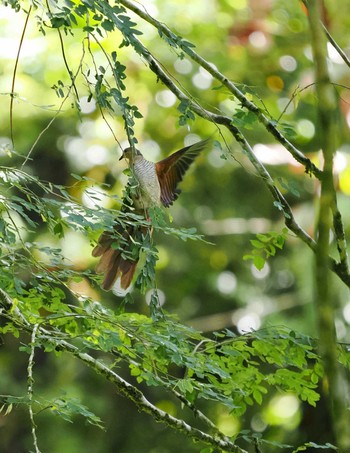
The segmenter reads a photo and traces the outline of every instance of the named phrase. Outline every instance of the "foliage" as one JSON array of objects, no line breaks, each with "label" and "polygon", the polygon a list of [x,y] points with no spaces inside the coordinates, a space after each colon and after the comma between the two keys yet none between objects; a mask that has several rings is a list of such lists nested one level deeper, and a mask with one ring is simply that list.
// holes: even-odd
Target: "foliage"
[{"label": "foliage", "polygon": [[259,270],[263,268],[267,259],[272,256],[275,256],[276,252],[276,249],[282,249],[288,232],[287,228],[284,228],[281,233],[271,232],[264,234],[257,234],[255,239],[250,241],[252,246],[254,247],[251,253],[244,256],[243,259],[247,260],[252,259],[255,267]]},{"label": "foliage", "polygon": [[[1,246],[0,291],[2,324],[0,330],[6,342],[13,336],[20,345],[21,357],[28,355],[27,382],[1,394],[1,413],[9,419],[21,405],[29,409],[33,449],[38,453],[41,440],[40,417],[49,412],[67,422],[78,423],[81,416],[91,425],[104,429],[107,420],[93,413],[87,392],[77,390],[80,380],[66,377],[74,390],[62,392],[57,381],[47,390],[40,380],[47,367],[37,364],[39,353],[58,361],[62,370],[66,364],[87,365],[92,376],[100,375],[104,386],[109,382],[139,410],[206,447],[204,451],[261,451],[266,444],[268,449],[335,449],[329,438],[315,442],[296,437],[288,439],[289,434],[262,433],[246,427],[244,421],[264,412],[276,395],[293,396],[301,406],[318,408],[323,399],[321,380],[328,378],[317,338],[289,327],[267,324],[261,328],[242,330],[227,328],[208,333],[189,327],[163,309],[159,290],[157,264],[161,267],[164,248],[158,247],[150,233],[134,243],[135,251],[142,251],[144,260],[135,283],[135,292],[117,301],[113,294],[102,296],[98,288],[100,277],[90,270],[88,259],[78,261],[86,253],[79,249],[73,259],[65,254],[64,245],[70,234],[82,238],[88,251],[101,231],[113,232],[114,226],[141,225],[176,244],[170,256],[175,263],[181,253],[189,258],[187,267],[184,259],[162,282],[175,281],[171,295],[177,303],[190,304],[185,297],[198,292],[198,305],[214,307],[221,301],[224,312],[225,296],[211,295],[209,284],[220,270],[225,278],[225,267],[232,259],[233,242],[227,242],[221,255],[196,228],[171,226],[168,218],[158,209],[151,210],[149,219],[121,209],[122,199],[109,193],[121,193],[119,179],[110,171],[108,159],[91,169],[86,163],[86,154],[74,162],[75,150],[69,154],[72,163],[62,183],[56,183],[59,171],[51,162],[40,174],[40,157],[35,154],[48,129],[52,131],[61,118],[68,118],[59,137],[69,135],[70,122],[84,118],[83,99],[93,113],[94,122],[101,120],[114,145],[124,131],[130,146],[135,146],[141,133],[139,120],[144,119],[146,137],[154,120],[153,136],[158,135],[159,143],[166,143],[174,132],[173,125],[208,136],[208,123],[219,135],[222,142],[210,152],[217,169],[204,170],[198,182],[202,190],[201,206],[212,205],[211,212],[225,217],[232,211],[227,164],[238,158],[243,170],[254,171],[254,178],[272,196],[272,200],[255,202],[259,195],[251,179],[244,185],[239,178],[236,187],[245,216],[269,215],[276,223],[251,239],[251,230],[247,237],[254,249],[243,257],[261,270],[268,259],[272,266],[288,251],[286,243],[291,234],[315,253],[317,238],[295,213],[293,198],[307,198],[307,179],[276,177],[250,143],[273,139],[286,149],[315,185],[323,183],[323,173],[316,160],[302,148],[305,139],[291,121],[281,121],[292,102],[306,115],[312,116],[312,104],[304,88],[295,88],[286,77],[288,103],[278,112],[277,101],[252,88],[257,82],[248,62],[242,84],[231,82],[229,57],[221,62],[227,76],[211,62],[219,45],[208,44],[208,59],[204,59],[189,40],[175,33],[137,4],[124,0],[114,4],[99,0],[66,1],[49,3],[11,1],[6,4],[28,20],[32,20],[45,41],[57,33],[62,63],[50,82],[47,105],[39,107],[50,119],[40,126],[33,144],[17,128],[14,101],[23,102],[15,92],[17,64],[13,72],[9,111],[11,144],[5,143],[2,148],[6,161],[0,168],[1,190],[0,242]],[[346,250],[346,231],[336,202],[332,205],[334,248],[326,258],[334,274],[349,288],[350,280]],[[150,80],[150,73],[177,99],[168,123],[148,95],[140,87],[140,79]],[[178,64],[189,62],[198,68],[198,74],[217,83],[212,90],[192,90],[188,77],[179,82],[166,65],[175,58]],[[282,2],[276,14],[286,26],[278,39],[288,41],[287,29],[307,30],[306,18],[302,10],[295,11],[288,2]],[[350,361],[347,347],[338,346],[336,359],[348,370]],[[258,284],[242,285],[245,296],[235,302],[237,310],[250,300],[251,288]],[[266,80],[273,92],[283,78],[269,73]],[[155,44],[145,44],[148,26],[156,32]],[[131,178],[123,199],[128,200],[136,184]],[[203,247],[194,261],[191,240]],[[199,215],[195,204],[188,199],[187,213]],[[149,298],[149,315],[140,300],[139,293]],[[226,431],[221,417],[225,417],[235,429]],[[136,55],[146,68],[134,68]],[[144,99],[150,103],[155,116],[147,112]],[[245,31],[231,31],[244,41]],[[181,270],[191,276],[188,280],[179,278]],[[70,51],[78,42],[80,50],[70,56]],[[21,39],[21,46],[26,42],[26,24]],[[158,400],[159,391],[168,405]],[[25,156],[19,151],[24,142]],[[63,111],[70,102],[71,111]],[[54,153],[44,148],[44,155]],[[314,148],[320,145],[314,137]],[[182,250],[179,239],[186,243]]]},{"label": "foliage", "polygon": [[[229,412],[239,416],[245,413],[248,406],[262,403],[264,397],[275,388],[287,393],[294,392],[303,400],[314,406],[320,397],[317,390],[319,379],[323,376],[322,366],[313,340],[284,328],[269,329],[238,336],[229,331],[215,334],[214,338],[210,339],[163,314],[156,322],[143,315],[122,313],[118,314],[91,300],[81,298],[75,306],[63,302],[65,298],[63,291],[49,291],[49,284],[42,283],[33,291],[23,291],[21,298],[13,301],[3,292],[3,302],[11,304],[3,314],[8,320],[0,332],[17,334],[21,330],[31,331],[34,325],[40,326],[35,341],[21,350],[29,353],[33,347],[42,349],[46,352],[60,354],[64,352],[81,351],[91,357],[98,352],[109,358],[109,369],[115,373],[122,368],[123,362],[128,365],[130,375],[139,384],[143,382],[150,386],[162,387],[203,418],[197,407],[201,400],[225,406]],[[40,399],[35,401],[35,409],[37,413],[48,409],[69,422],[74,414],[78,414],[87,418],[88,422],[101,426],[101,420],[74,398],[57,396],[52,400]],[[17,397],[2,395],[3,407],[30,403],[26,397]]]}]

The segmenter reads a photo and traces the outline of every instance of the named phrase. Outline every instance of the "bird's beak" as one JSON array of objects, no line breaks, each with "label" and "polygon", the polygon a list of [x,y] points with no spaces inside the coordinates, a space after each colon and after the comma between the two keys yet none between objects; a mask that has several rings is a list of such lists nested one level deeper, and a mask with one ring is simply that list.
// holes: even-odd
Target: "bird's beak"
[{"label": "bird's beak", "polygon": [[119,159],[119,161],[123,159],[124,157],[124,152]]}]

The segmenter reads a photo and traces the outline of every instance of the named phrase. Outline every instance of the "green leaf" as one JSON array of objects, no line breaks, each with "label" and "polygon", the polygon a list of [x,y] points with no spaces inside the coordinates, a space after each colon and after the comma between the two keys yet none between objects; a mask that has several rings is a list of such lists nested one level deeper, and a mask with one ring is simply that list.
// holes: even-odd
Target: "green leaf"
[{"label": "green leaf", "polygon": [[74,173],[71,173],[71,176],[75,179],[79,180],[80,182],[83,178],[79,175]]},{"label": "green leaf", "polygon": [[250,240],[250,243],[256,248],[260,249],[264,249],[266,247],[265,243],[263,243],[259,240],[260,241],[256,240]]},{"label": "green leaf", "polygon": [[194,389],[192,382],[192,379],[181,379],[177,381],[177,386],[179,389],[183,394],[192,393]]},{"label": "green leaf", "polygon": [[58,415],[64,419],[64,420],[73,423],[72,417],[78,415],[84,417],[88,423],[103,429],[103,425],[101,419],[89,410],[76,398],[70,398],[66,396],[65,397],[57,399],[53,403],[50,408],[52,412]]},{"label": "green leaf", "polygon": [[65,237],[64,236],[64,229],[62,223],[58,222],[54,227],[53,232],[54,230],[54,234],[58,235],[61,238]]},{"label": "green leaf", "polygon": [[295,182],[291,181],[288,182],[288,181],[281,177],[278,177],[277,180],[281,186],[283,188],[287,191],[291,193],[295,196],[299,198],[300,198],[300,193],[296,186]]},{"label": "green leaf", "polygon": [[109,20],[105,19],[107,20],[105,20],[101,22],[101,25],[106,31],[110,31],[114,30],[115,27],[113,22]]},{"label": "green leaf", "polygon": [[250,111],[242,110],[237,110],[232,117],[232,124],[235,126],[239,127],[243,127],[247,129],[252,129],[254,124],[258,121],[257,120],[256,114]]},{"label": "green leaf", "polygon": [[262,270],[265,264],[265,259],[260,255],[255,255],[253,259],[253,263],[255,267],[259,270]]},{"label": "green leaf", "polygon": [[256,389],[253,392],[253,396],[256,402],[260,405],[262,404],[262,396],[261,392]]},{"label": "green leaf", "polygon": [[309,447],[319,449],[330,449],[337,450],[339,449],[335,446],[329,443],[323,444],[317,444],[313,442],[306,442],[306,443],[294,450],[293,451],[292,453],[298,453],[298,452],[307,450]]}]

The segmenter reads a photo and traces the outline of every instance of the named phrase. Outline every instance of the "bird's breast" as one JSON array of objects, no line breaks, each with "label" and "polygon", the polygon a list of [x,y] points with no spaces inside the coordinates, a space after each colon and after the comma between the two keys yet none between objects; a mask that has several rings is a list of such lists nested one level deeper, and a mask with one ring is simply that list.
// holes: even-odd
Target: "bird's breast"
[{"label": "bird's breast", "polygon": [[134,162],[134,172],[135,176],[139,183],[140,195],[140,200],[134,200],[136,208],[141,208],[145,209],[153,205],[160,205],[160,194],[161,196],[160,186],[157,175],[155,165],[153,162],[148,161],[141,156],[137,156]]}]

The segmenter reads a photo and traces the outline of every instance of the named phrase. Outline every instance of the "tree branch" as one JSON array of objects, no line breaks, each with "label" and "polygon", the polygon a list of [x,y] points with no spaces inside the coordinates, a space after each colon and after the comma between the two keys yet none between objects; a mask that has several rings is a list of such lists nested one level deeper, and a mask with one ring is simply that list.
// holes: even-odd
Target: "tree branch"
[{"label": "tree branch", "polygon": [[[165,387],[172,392],[177,399],[184,405],[185,405],[192,411],[196,418],[204,422],[217,437],[225,441],[229,441],[228,437],[223,434],[210,419],[185,397],[181,393],[177,392],[173,386],[171,388]],[[131,360],[129,359],[128,363],[131,363],[139,367],[143,366],[135,360]],[[113,354],[119,357],[123,360],[124,359],[123,355],[119,352],[113,350]],[[155,376],[154,377],[158,382],[159,384],[164,386],[164,382],[163,382]]]},{"label": "tree branch", "polygon": [[207,71],[233,94],[241,103],[244,108],[255,114],[257,118],[274,137],[279,142],[291,153],[295,160],[304,166],[306,173],[312,174],[318,178],[321,178],[321,172],[306,156],[284,137],[276,127],[273,121],[266,117],[266,115],[236,87],[236,85],[217,69],[193,50],[193,45],[189,46],[188,42],[176,35],[167,27],[162,23],[158,21],[151,16],[143,9],[142,9],[130,0],[120,0],[119,2],[127,8],[152,25],[157,29],[160,36],[164,35],[169,39],[194,61]]},{"label": "tree branch", "polygon": [[62,339],[54,338],[53,333],[41,327],[37,324],[33,325],[28,321],[6,292],[0,288],[0,306],[2,305],[0,312],[11,312],[11,320],[18,325],[32,334],[38,343],[48,343],[53,346],[56,350],[69,353],[92,369],[114,385],[119,393],[125,396],[135,404],[138,410],[146,413],[152,416],[155,421],[162,423],[184,434],[188,437],[196,441],[200,441],[204,443],[228,452],[239,453],[247,453],[245,450],[236,445],[227,438],[217,434],[210,435],[190,425],[183,420],[175,417],[160,409],[153,405],[144,395],[139,389],[128,382],[100,361],[94,358],[89,354],[81,352],[79,348],[68,342]]},{"label": "tree branch", "polygon": [[350,61],[348,57],[345,53],[337,43],[328,30],[324,24],[322,24],[322,26],[327,37],[327,38],[332,45],[336,50],[343,60],[346,65],[350,68]]},{"label": "tree branch", "polygon": [[[231,118],[227,116],[214,113],[204,108],[195,100],[186,95],[167,74],[163,68],[144,45],[134,36],[131,38],[139,52],[147,62],[152,71],[175,95],[181,101],[185,101],[189,106],[191,110],[201,117],[216,124],[221,125],[227,128],[245,152],[258,173],[262,178],[276,203],[284,213],[285,221],[286,226],[300,239],[310,247],[315,253],[316,243],[301,227],[296,221],[292,211],[288,203],[279,190],[275,185],[273,180],[269,173],[262,163],[257,159],[250,145],[241,132],[232,122]],[[339,263],[329,256],[328,259],[330,267],[347,286],[350,287],[350,276],[349,269],[343,263]],[[318,178],[323,174],[318,170]],[[122,2],[129,2],[129,0],[122,0]]]},{"label": "tree branch", "polygon": [[29,413],[31,424],[31,429],[35,451],[35,453],[40,453],[36,432],[36,425],[34,419],[32,404],[33,398],[33,383],[34,385],[33,372],[34,361],[35,345],[36,337],[39,325],[35,324],[33,327],[31,334],[31,350],[28,362],[27,370],[28,374],[27,380],[28,384],[28,390],[27,390],[29,402]]}]

